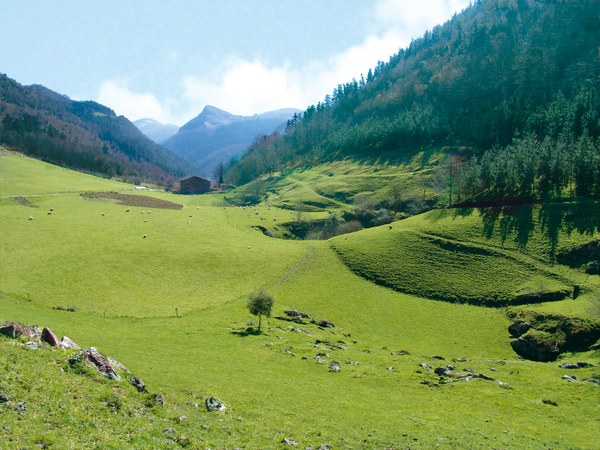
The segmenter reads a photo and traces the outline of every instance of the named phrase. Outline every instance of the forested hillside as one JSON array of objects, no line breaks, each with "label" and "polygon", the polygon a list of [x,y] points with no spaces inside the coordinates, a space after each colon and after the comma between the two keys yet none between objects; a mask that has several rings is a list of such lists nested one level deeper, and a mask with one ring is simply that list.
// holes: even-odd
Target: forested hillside
[{"label": "forested hillside", "polygon": [[147,181],[169,186],[175,178],[191,172],[191,167],[183,160],[166,149],[152,142],[123,116],[118,116],[110,109],[93,101],[75,101],[39,85],[24,86],[0,73],[0,142],[30,155],[52,163],[75,169],[136,182]]},{"label": "forested hillside", "polygon": [[347,157],[375,160],[400,161],[422,148],[455,147],[454,155],[445,160],[450,203],[485,192],[496,196],[545,198],[571,192],[583,195],[600,195],[600,115],[600,3],[596,0],[499,0],[480,0],[452,19],[428,32],[357,80],[336,87],[331,95],[292,119],[284,134],[272,136],[252,146],[244,157],[229,167],[229,181],[244,183],[264,174]]}]

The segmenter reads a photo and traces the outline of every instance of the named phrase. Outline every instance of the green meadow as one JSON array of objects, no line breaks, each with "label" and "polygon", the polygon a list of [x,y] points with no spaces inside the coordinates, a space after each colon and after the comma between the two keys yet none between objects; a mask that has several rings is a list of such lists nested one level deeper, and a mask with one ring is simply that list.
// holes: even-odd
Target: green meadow
[{"label": "green meadow", "polygon": [[[575,282],[583,285],[580,298],[515,307],[591,317],[592,300],[600,291],[600,278],[555,263],[548,255],[599,236],[585,225],[561,226],[550,236],[544,213],[534,210],[522,226],[506,224],[508,215],[489,219],[478,211],[437,210],[388,225],[321,241],[280,240],[267,237],[253,227],[293,221],[298,204],[333,202],[335,208],[349,208],[347,198],[331,194],[348,186],[348,196],[369,190],[359,182],[367,169],[349,164],[335,166],[331,176],[312,170],[290,174],[268,202],[250,207],[231,207],[223,199],[231,193],[190,196],[151,191],[62,169],[10,153],[0,158],[0,322],[13,321],[50,327],[58,336],[66,335],[85,348],[92,346],[122,363],[146,384],[150,394],[139,394],[129,383],[112,381],[93,373],[76,373],[66,363],[73,350],[31,349],[16,340],[0,337],[0,389],[10,400],[0,404],[0,448],[288,448],[281,440],[292,437],[301,449],[327,444],[334,448],[595,448],[600,440],[600,386],[589,382],[569,382],[560,378],[567,372],[583,381],[598,373],[600,351],[562,355],[558,362],[540,363],[519,358],[511,349],[505,303],[493,308],[469,304],[466,300],[496,297],[501,302],[522,291],[571,289]],[[255,320],[246,309],[248,294],[264,288],[275,297],[274,315],[263,322],[263,334],[246,333]],[[84,191],[111,191],[153,197],[183,205],[179,210],[117,204],[113,199],[81,197]],[[449,365],[487,375],[495,380],[479,378],[442,383],[432,369]],[[277,319],[290,308],[336,324],[331,329]],[[213,395],[228,405],[225,412],[207,412],[203,401]],[[571,373],[557,366],[581,359],[594,365]],[[153,393],[164,395],[164,406],[150,401]],[[329,371],[330,362],[339,361],[341,372]]]}]

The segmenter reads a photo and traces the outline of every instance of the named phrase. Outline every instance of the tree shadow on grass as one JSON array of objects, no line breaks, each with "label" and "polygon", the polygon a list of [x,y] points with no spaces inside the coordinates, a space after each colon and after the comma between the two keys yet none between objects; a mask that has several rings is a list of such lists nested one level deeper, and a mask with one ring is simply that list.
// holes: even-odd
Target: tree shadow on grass
[{"label": "tree shadow on grass", "polygon": [[503,242],[512,238],[522,248],[526,247],[537,224],[543,237],[549,242],[551,255],[555,256],[561,233],[570,234],[574,232],[591,236],[595,233],[600,231],[600,202],[596,201],[583,200],[579,201],[556,203],[545,202],[538,207],[528,204],[483,208],[479,212],[483,225],[483,233],[486,238],[491,239],[495,233],[499,233]]},{"label": "tree shadow on grass", "polygon": [[246,329],[242,330],[234,330],[230,333],[232,334],[241,337],[253,336],[257,336],[262,334],[262,332],[257,329],[253,327],[247,327]]}]

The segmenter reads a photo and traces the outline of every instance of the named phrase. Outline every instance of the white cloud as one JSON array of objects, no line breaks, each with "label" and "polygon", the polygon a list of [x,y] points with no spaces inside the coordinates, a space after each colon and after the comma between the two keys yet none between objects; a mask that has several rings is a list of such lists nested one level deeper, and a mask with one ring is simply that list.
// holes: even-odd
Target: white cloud
[{"label": "white cloud", "polygon": [[288,107],[303,109],[320,101],[338,85],[351,81],[375,66],[378,60],[386,60],[401,47],[398,33],[390,32],[382,36],[368,36],[361,45],[354,46],[339,54],[333,56],[327,61],[319,60],[307,62],[305,66],[292,68],[289,64],[280,66],[270,65],[259,60],[251,61],[235,58],[229,62],[217,81],[209,81],[202,77],[188,76],[183,81],[185,99],[189,102],[190,110],[198,114],[204,105],[209,104],[236,114],[248,115]]},{"label": "white cloud", "polygon": [[296,73],[287,66],[270,66],[258,60],[250,61],[234,58],[227,64],[218,81],[210,81],[200,77],[188,76],[183,80],[184,96],[189,103],[193,111],[197,114],[203,105],[209,104],[236,114],[249,115],[276,109],[303,105],[304,99],[301,87],[302,84]]},{"label": "white cloud", "polygon": [[110,107],[119,115],[123,115],[132,121],[143,118],[152,118],[164,123],[169,123],[172,117],[167,107],[162,104],[153,94],[147,93],[135,93],[130,90],[126,81],[120,80],[110,80],[103,83],[97,96],[98,102],[106,105]]},{"label": "white cloud", "polygon": [[453,13],[458,12],[468,6],[470,0],[379,0],[372,10],[372,32],[361,43],[323,60],[307,61],[303,66],[294,67],[289,63],[275,65],[260,59],[249,60],[231,56],[215,73],[199,75],[189,74],[181,80],[182,93],[180,98],[160,101],[153,94],[132,92],[125,81],[106,81],[101,88],[97,99],[132,120],[144,117],[150,117],[163,122],[182,124],[198,114],[204,106],[209,104],[236,114],[248,115],[288,107],[303,109],[320,101],[338,85],[359,77],[375,66],[378,60],[387,61],[390,56],[409,44],[412,38],[416,38],[432,27],[449,19]]}]

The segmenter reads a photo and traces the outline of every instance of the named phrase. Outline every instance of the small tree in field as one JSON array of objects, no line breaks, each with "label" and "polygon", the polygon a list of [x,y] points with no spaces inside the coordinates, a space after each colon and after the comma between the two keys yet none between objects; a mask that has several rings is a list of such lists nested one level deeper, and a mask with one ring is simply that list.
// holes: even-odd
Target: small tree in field
[{"label": "small tree in field", "polygon": [[274,303],[274,299],[269,293],[264,290],[258,291],[260,292],[250,294],[249,297],[247,306],[249,311],[252,315],[258,316],[259,322],[258,328],[258,332],[260,333],[261,327],[261,321],[263,314],[270,318],[272,308]]}]

